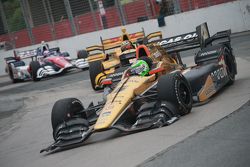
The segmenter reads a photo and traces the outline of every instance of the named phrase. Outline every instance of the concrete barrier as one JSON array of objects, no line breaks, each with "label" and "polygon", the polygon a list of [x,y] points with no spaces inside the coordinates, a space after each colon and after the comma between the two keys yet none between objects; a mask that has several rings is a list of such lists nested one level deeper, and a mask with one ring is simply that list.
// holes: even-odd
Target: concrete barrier
[{"label": "concrete barrier", "polygon": [[[183,33],[194,31],[196,26],[204,22],[207,22],[211,34],[215,33],[222,30],[231,29],[233,33],[245,31],[250,30],[250,0],[239,0],[231,2],[218,5],[186,12],[166,17],[165,18],[166,26],[162,27],[158,27],[157,19],[155,19],[128,25],[125,26],[129,33],[140,31],[143,26],[146,34],[159,30],[163,32],[163,37],[174,36]],[[78,50],[86,48],[88,46],[96,44],[100,44],[100,37],[101,35],[104,39],[107,38],[118,36],[121,34],[121,27],[116,27],[112,28],[94,32],[88,33],[72,37],[54,41],[48,42],[51,47],[59,47],[63,50],[68,51],[72,57],[76,57],[76,54]],[[4,75],[4,62],[3,58],[9,56],[13,56],[13,51],[4,51],[0,50],[0,75]],[[31,45],[33,46],[24,47],[17,50],[24,50],[33,49],[39,46],[37,45]]]}]

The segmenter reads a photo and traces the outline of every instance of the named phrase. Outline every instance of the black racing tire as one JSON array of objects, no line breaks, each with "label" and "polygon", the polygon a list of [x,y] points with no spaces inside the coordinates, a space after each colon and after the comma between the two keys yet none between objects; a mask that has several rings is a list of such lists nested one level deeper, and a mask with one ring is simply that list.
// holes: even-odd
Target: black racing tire
[{"label": "black racing tire", "polygon": [[51,116],[51,120],[52,128],[54,131],[57,127],[59,125],[73,118],[77,117],[86,119],[86,113],[84,113],[80,115],[78,113],[78,115],[76,114],[84,109],[84,108],[82,104],[79,99],[73,98],[64,98],[66,99],[61,99],[57,101],[54,105],[52,109]]},{"label": "black racing tire", "polygon": [[64,57],[70,57],[70,54],[67,52],[63,52],[60,54]]},{"label": "black racing tire", "polygon": [[88,52],[85,50],[79,50],[77,53],[77,58],[80,59],[86,59],[88,56]]},{"label": "black racing tire", "polygon": [[193,102],[192,98],[192,94],[190,85],[184,76],[179,72],[175,72],[162,76],[159,80],[157,86],[158,96],[160,100],[169,102],[173,104],[176,108],[178,112],[178,114],[182,116],[183,115],[187,114],[191,111]]},{"label": "black racing tire", "polygon": [[95,80],[97,75],[103,72],[103,68],[102,61],[98,60],[96,61],[90,62],[89,65],[89,74],[91,82],[92,88],[95,90],[99,90],[102,88],[96,88],[96,85]]},{"label": "black racing tire", "polygon": [[39,62],[37,61],[32,61],[30,64],[31,77],[33,81],[39,81],[42,79],[38,78],[37,77],[37,72],[40,67],[41,67]]},{"label": "black racing tire", "polygon": [[231,53],[227,47],[225,47],[224,50],[224,57],[225,63],[227,67],[227,72],[229,79],[228,83],[226,84],[228,85],[232,85],[234,83],[235,79],[235,74],[236,76],[235,71],[236,70],[235,67],[236,69],[235,59],[233,55]]}]

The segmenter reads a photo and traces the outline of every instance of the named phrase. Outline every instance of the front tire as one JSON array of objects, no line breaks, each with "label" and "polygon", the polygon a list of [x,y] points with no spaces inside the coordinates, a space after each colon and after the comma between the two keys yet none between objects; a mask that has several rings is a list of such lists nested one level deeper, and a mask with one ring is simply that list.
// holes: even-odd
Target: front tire
[{"label": "front tire", "polygon": [[99,61],[94,61],[89,63],[89,72],[91,83],[92,88],[95,90],[99,90],[102,88],[97,88],[96,85],[97,85],[96,83],[96,79],[97,75],[103,72],[103,68],[102,61],[98,60]]},{"label": "front tire", "polygon": [[[82,104],[79,99],[73,98],[66,98],[64,99],[58,100],[54,105],[52,109],[51,117],[51,121],[53,130],[55,130],[56,127],[62,123],[67,121],[71,119],[76,116],[78,112],[82,111],[84,108]],[[86,114],[82,114],[77,116],[80,116],[78,117],[86,118]]]},{"label": "front tire", "polygon": [[75,123],[81,124],[88,128],[89,124],[86,117],[86,113],[78,114],[76,114],[84,109],[84,108],[82,104],[78,99],[74,98],[66,98],[64,99],[58,100],[54,105],[52,109],[51,117],[51,121],[53,132],[53,136],[54,140],[56,140],[58,131],[59,131],[60,127],[61,124],[71,120],[72,121],[73,119]]},{"label": "front tire", "polygon": [[41,67],[39,62],[37,61],[32,61],[30,64],[31,76],[33,81],[39,81],[42,79],[38,78],[37,77],[37,72],[40,67]]},{"label": "front tire", "polygon": [[174,72],[176,73],[171,73],[161,77],[158,82],[157,88],[158,92],[158,97],[159,95],[160,100],[169,102],[173,104],[176,108],[178,112],[179,115],[183,115],[187,114],[191,111],[192,107],[193,100],[192,99],[192,95],[191,88],[188,82],[183,75],[179,72]]}]

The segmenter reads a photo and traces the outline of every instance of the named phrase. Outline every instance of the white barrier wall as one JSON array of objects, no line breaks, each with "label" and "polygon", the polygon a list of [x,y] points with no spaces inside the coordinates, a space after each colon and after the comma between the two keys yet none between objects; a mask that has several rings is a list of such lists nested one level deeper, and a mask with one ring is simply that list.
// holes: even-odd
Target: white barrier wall
[{"label": "white barrier wall", "polygon": [[[166,26],[162,27],[158,27],[158,24],[156,19],[146,21],[138,23],[131,24],[125,26],[129,33],[140,31],[143,26],[146,34],[150,33],[154,31],[162,31],[163,37],[167,37],[174,36],[180,34],[189,32],[194,31],[196,26],[207,21],[211,36],[218,31],[226,30],[227,29],[231,29],[233,33],[239,32],[246,31],[250,30],[250,0],[239,0],[237,1],[231,2],[209,7],[195,10],[174,15],[165,17]],[[59,47],[63,50],[68,51],[72,57],[76,57],[76,54],[78,50],[86,48],[88,46],[96,44],[100,44],[100,35],[105,39],[121,35],[121,27],[116,27],[110,29],[93,32],[76,36],[55,41],[49,42],[50,47]],[[4,75],[4,68],[5,66],[3,58],[13,55],[13,51],[4,51],[0,50],[0,75]],[[36,48],[39,45],[33,45],[31,46],[21,48],[17,50],[27,50]]]}]

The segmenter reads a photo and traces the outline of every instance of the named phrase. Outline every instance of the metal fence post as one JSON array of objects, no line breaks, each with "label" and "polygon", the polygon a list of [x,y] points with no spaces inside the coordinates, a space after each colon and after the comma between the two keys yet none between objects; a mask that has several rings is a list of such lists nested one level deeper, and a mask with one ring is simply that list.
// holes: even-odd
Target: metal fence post
[{"label": "metal fence post", "polygon": [[181,13],[180,4],[180,0],[176,0],[175,2],[174,0],[174,13],[176,14]]},{"label": "metal fence post", "polygon": [[77,35],[76,26],[75,25],[73,16],[70,5],[69,0],[64,0],[64,4],[66,9],[67,15],[70,22],[71,29],[73,33],[73,35]]},{"label": "metal fence post", "polygon": [[[151,18],[152,18],[152,14],[149,9],[148,6],[147,0],[144,0],[144,4],[145,6],[146,12],[148,19]],[[149,3],[149,5],[150,5],[150,4]],[[150,13],[151,13],[151,14],[150,15]]]},{"label": "metal fence post", "polygon": [[207,4],[207,6],[211,6],[211,4],[210,0],[206,0]]},{"label": "metal fence post", "polygon": [[122,25],[126,25],[126,20],[124,14],[124,10],[123,12],[122,6],[120,2],[120,0],[115,0],[115,6],[117,6],[119,12],[119,16],[122,23]]},{"label": "metal fence post", "polygon": [[157,15],[155,9],[155,7],[152,1],[153,0],[149,0],[150,5],[152,13],[152,18],[156,17]]},{"label": "metal fence post", "polygon": [[2,1],[0,0],[0,11],[2,22],[3,22],[4,30],[7,30],[8,34],[10,32],[7,21],[5,13],[3,8]]},{"label": "metal fence post", "polygon": [[190,0],[188,0],[189,11],[190,10],[192,10],[192,5]]},{"label": "metal fence post", "polygon": [[92,18],[94,22],[95,26],[95,30],[97,31],[98,30],[98,26],[96,17],[94,11],[93,6],[91,2],[91,0],[88,0],[90,7]]},{"label": "metal fence post", "polygon": [[1,0],[0,1],[0,12],[3,24],[5,30],[7,30],[8,35],[10,42],[11,43],[13,48],[15,48],[15,41],[13,37],[13,35],[10,31],[10,30],[7,20],[4,10],[3,5]]},{"label": "metal fence post", "polygon": [[[42,0],[42,1],[44,8],[46,17],[50,27],[50,31],[52,36],[52,39],[55,40],[54,26],[54,22],[52,16],[51,16],[51,12],[50,5],[48,3],[49,3],[48,0]],[[48,6],[49,9],[47,9],[46,3],[47,1]],[[49,10],[50,12],[50,13],[48,12]]]},{"label": "metal fence post", "polygon": [[31,40],[31,44],[34,44],[35,43],[34,38],[32,32],[32,30],[29,20],[30,17],[28,11],[27,13],[28,9],[27,6],[27,2],[24,2],[27,0],[20,0],[20,5],[23,15],[26,26],[30,40]]}]

